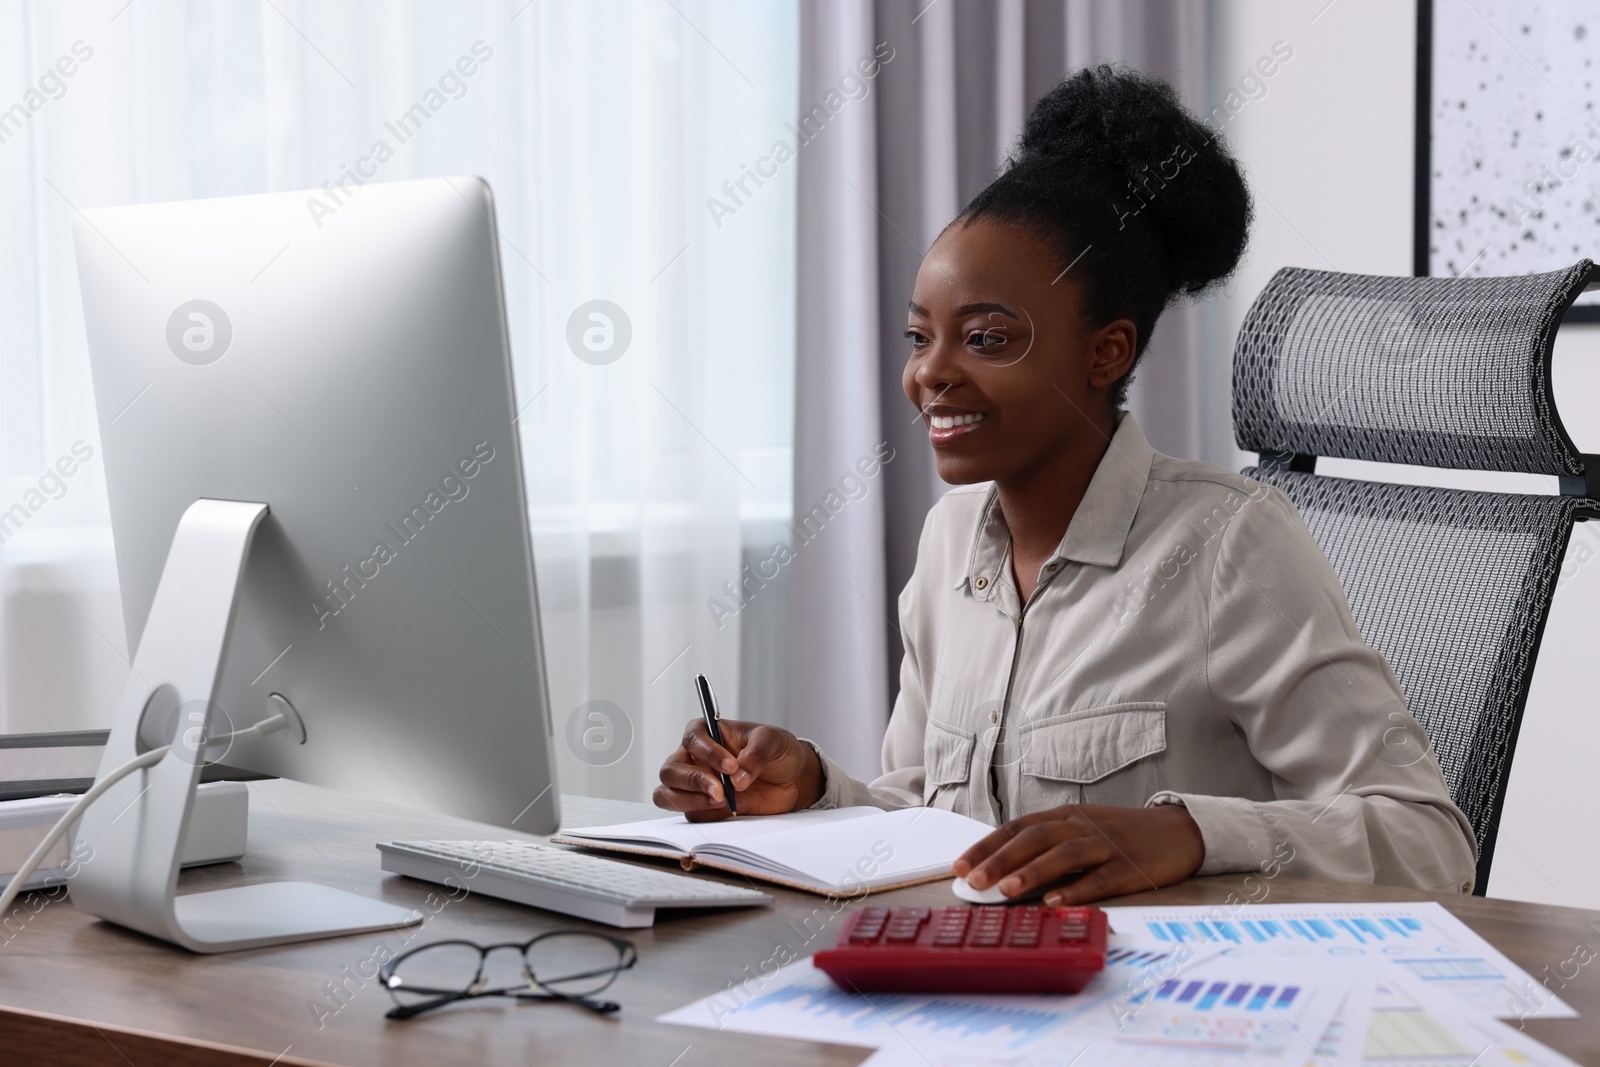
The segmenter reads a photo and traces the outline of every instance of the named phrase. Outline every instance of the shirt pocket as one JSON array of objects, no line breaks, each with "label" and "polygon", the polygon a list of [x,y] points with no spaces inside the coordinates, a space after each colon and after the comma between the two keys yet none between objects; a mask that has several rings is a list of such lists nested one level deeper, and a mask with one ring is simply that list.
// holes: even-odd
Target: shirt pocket
[{"label": "shirt pocket", "polygon": [[925,805],[951,808],[961,789],[969,784],[976,734],[935,719],[929,719],[925,733],[924,748],[925,780],[924,799]]},{"label": "shirt pocket", "polygon": [[[1024,750],[1018,766],[1025,778],[1084,786],[1098,782],[1166,749],[1166,703],[1162,701],[1138,701],[1081,709],[1024,725],[1019,732],[1019,745]],[[1158,773],[1150,761],[1135,778],[1152,780]],[[1130,783],[1142,790],[1150,787],[1152,782]],[[1143,803],[1145,795],[1125,803]]]}]

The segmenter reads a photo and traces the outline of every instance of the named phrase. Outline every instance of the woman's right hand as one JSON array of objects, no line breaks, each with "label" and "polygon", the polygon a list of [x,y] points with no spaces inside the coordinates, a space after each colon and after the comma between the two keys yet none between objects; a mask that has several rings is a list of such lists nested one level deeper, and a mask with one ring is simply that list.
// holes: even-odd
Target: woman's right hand
[{"label": "woman's right hand", "polygon": [[771,815],[809,808],[823,796],[823,768],[815,750],[781,727],[731,720],[719,721],[724,745],[713,742],[702,719],[689,721],[680,747],[669,756],[660,769],[660,784],[652,795],[656,806],[683,813],[689,821],[714,821],[731,816],[719,774],[728,774],[733,783],[739,815]]}]

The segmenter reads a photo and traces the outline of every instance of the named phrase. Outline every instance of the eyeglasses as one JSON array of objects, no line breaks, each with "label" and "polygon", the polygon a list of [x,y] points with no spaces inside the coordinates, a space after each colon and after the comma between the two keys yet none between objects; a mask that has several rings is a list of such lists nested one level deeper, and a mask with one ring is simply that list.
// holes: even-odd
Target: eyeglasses
[{"label": "eyeglasses", "polygon": [[[445,940],[416,947],[387,962],[380,971],[381,981],[397,1005],[385,1015],[390,1019],[408,1019],[455,1001],[494,996],[509,996],[520,1000],[567,1001],[601,1014],[617,1011],[620,1005],[613,1001],[593,999],[638,961],[637,949],[630,941],[598,933],[572,930],[547,932],[522,943],[502,943],[486,946],[464,940]],[[490,968],[490,956],[504,949],[518,950],[523,964],[520,978],[503,964]]]}]

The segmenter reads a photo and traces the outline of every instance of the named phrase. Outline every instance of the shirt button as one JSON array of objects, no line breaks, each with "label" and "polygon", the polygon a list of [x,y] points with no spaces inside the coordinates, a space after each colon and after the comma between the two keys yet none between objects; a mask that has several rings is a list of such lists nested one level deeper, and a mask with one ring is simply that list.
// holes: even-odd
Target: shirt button
[{"label": "shirt button", "polygon": [[1053,562],[1046,565],[1046,570],[1052,572],[1057,569],[1057,564]]},{"label": "shirt button", "polygon": [[984,577],[978,577],[974,584],[976,589],[981,590],[985,589],[988,584],[988,579]]},{"label": "shirt button", "polygon": [[1461,893],[1466,894],[1471,894],[1472,886],[1470,882],[1462,883],[1461,889]]},{"label": "shirt button", "polygon": [[999,718],[999,712],[996,710],[992,710],[989,717],[992,723],[997,723]]}]

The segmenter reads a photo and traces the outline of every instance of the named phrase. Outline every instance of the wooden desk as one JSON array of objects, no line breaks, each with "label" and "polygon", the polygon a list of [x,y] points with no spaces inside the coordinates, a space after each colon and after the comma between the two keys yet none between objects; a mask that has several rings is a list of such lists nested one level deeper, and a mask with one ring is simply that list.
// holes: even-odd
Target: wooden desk
[{"label": "wooden desk", "polygon": [[[399,936],[372,934],[215,956],[196,956],[87,917],[66,901],[46,905],[19,928],[13,921],[0,948],[0,1058],[9,1063],[177,1065],[385,1064],[638,1065],[645,1067],[727,1067],[731,1064],[855,1065],[867,1055],[862,1049],[759,1038],[656,1024],[655,1016],[734,983],[772,954],[780,938],[803,955],[831,942],[833,923],[807,945],[802,922],[823,904],[820,898],[776,888],[776,908],[664,915],[652,929],[622,932],[638,945],[641,960],[608,993],[624,1005],[619,1017],[603,1018],[560,1005],[482,1001],[405,1022],[386,1022],[389,997],[368,975],[380,941],[399,946]],[[477,824],[388,807],[294,783],[275,781],[251,784],[251,852],[244,861],[184,873],[184,892],[275,879],[320,881],[417,908],[436,887],[380,872],[376,839],[497,837]],[[1268,902],[1438,900],[1538,978],[1600,952],[1600,912],[1279,877],[1269,882]],[[474,895],[446,905],[424,925],[415,943],[449,936],[501,942],[584,922]],[[1528,1033],[1582,1063],[1600,1065],[1600,958],[1593,959],[1559,992],[1584,1018],[1527,1023]],[[1179,904],[1222,903],[1243,885],[1243,875],[1197,880],[1127,901]],[[643,806],[571,797],[563,809],[569,826],[639,818]],[[947,883],[934,883],[874,898],[894,904],[951,902]],[[343,1002],[329,994],[335,983],[344,983]]]}]

